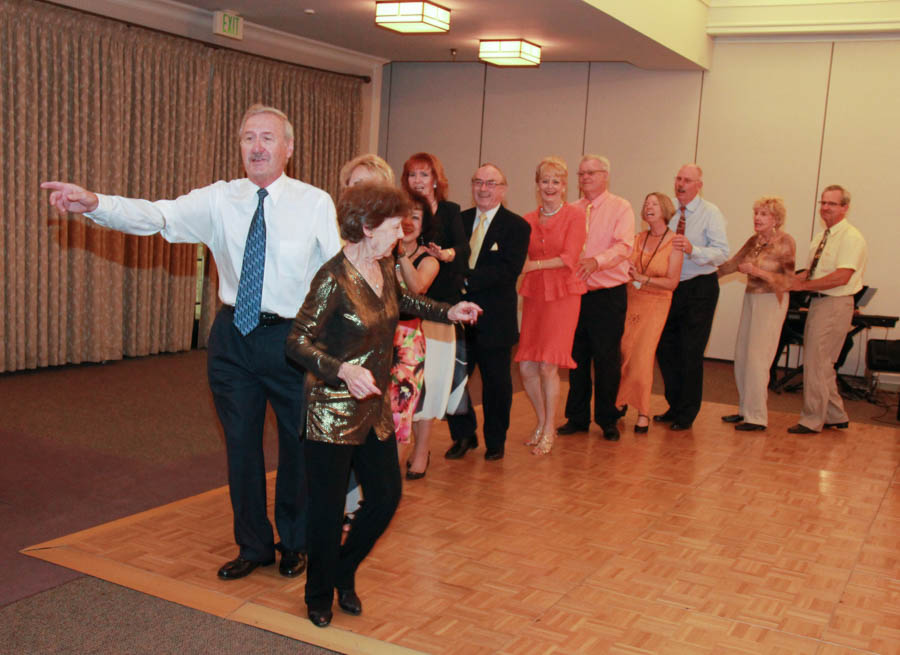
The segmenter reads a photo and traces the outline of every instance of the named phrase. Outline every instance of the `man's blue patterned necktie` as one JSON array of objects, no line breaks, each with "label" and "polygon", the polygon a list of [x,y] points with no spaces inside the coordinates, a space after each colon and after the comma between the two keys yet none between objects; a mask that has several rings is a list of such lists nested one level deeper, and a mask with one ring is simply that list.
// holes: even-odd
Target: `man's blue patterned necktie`
[{"label": "man's blue patterned necktie", "polygon": [[234,313],[234,324],[243,336],[247,336],[259,323],[265,266],[266,238],[266,228],[264,214],[264,199],[269,193],[262,187],[258,192],[259,202],[251,222],[246,241]]}]

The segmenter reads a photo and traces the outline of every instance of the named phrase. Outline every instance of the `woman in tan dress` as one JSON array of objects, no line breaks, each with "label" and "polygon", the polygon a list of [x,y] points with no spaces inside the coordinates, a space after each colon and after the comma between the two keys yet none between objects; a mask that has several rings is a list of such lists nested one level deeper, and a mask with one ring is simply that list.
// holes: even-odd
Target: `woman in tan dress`
[{"label": "woman in tan dress", "polygon": [[649,424],[649,406],[653,377],[653,362],[658,342],[667,318],[673,292],[679,281],[684,253],[672,247],[673,232],[668,228],[668,221],[676,212],[668,195],[654,191],[645,198],[641,215],[650,228],[636,236],[629,271],[633,281],[627,289],[627,309],[625,327],[621,342],[622,358],[622,374],[616,402],[617,407],[635,406],[639,414],[633,430],[637,433],[647,433]]}]

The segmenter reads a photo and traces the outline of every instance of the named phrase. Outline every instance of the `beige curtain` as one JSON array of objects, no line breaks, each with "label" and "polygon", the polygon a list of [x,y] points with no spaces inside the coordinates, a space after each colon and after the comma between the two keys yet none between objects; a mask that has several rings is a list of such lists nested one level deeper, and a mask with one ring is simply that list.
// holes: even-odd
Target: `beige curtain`
[{"label": "beige curtain", "polygon": [[[4,257],[0,285],[0,372],[86,361],[99,361],[189,348],[193,323],[196,273],[194,245],[170,245],[159,237],[135,237],[100,228],[82,217],[62,217],[50,209],[39,182],[52,179],[69,180],[100,191],[145,198],[173,197],[219,178],[242,176],[236,138],[237,122],[249,103],[260,100],[284,108],[297,128],[294,175],[319,186],[334,190],[339,164],[357,151],[361,81],[233,53],[31,0],[0,0],[0,221],[0,251]],[[208,294],[200,340],[204,342],[215,294]]]}]

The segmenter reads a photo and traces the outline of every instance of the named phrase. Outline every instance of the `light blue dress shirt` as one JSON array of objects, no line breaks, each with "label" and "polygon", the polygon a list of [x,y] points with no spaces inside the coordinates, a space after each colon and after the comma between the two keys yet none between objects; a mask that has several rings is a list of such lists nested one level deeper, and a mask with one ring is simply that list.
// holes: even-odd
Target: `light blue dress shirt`
[{"label": "light blue dress shirt", "polygon": [[[685,236],[691,242],[692,250],[690,256],[685,252],[680,279],[684,281],[698,276],[716,272],[717,266],[729,259],[730,249],[727,238],[724,216],[718,207],[697,195],[686,206],[686,223]],[[676,212],[670,220],[669,226],[672,231],[676,230],[680,214],[680,204],[677,198],[672,198]]]}]

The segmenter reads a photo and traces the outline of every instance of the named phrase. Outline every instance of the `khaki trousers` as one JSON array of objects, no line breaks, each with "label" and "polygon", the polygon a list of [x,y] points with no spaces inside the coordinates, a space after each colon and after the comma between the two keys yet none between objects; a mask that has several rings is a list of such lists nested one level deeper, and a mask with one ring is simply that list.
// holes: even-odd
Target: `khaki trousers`
[{"label": "khaki trousers", "polygon": [[854,305],[852,296],[824,297],[813,298],[810,305],[804,333],[803,410],[799,423],[812,430],[820,431],[826,423],[837,423],[849,420],[836,384],[836,373],[834,366],[851,326]]},{"label": "khaki trousers", "polygon": [[745,293],[735,349],[734,375],[739,395],[739,412],[746,422],[761,425],[767,425],[767,407],[769,371],[776,352],[788,306],[788,293],[783,293],[780,302],[775,293]]}]

